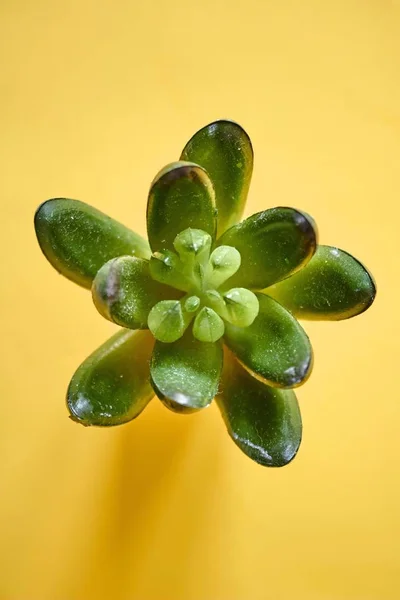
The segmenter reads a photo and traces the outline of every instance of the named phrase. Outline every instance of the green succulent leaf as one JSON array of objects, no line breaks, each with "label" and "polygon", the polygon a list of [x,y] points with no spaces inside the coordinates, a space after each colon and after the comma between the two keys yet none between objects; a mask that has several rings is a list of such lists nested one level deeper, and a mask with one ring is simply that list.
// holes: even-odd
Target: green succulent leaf
[{"label": "green succulent leaf", "polygon": [[248,135],[237,123],[226,120],[219,120],[204,127],[195,134],[186,145],[181,155],[181,159],[195,162],[205,168],[214,184],[218,214],[218,236],[232,225],[238,222],[243,214],[251,179],[253,167],[253,149]]},{"label": "green succulent leaf", "polygon": [[221,393],[215,397],[229,434],[237,446],[249,457],[256,462],[264,466],[279,467],[287,465],[295,456],[300,446],[302,434],[302,425],[300,412],[295,393],[291,390],[285,390],[273,388],[259,381],[246,372],[227,350],[224,357],[224,366],[221,384]]},{"label": "green succulent leaf", "polygon": [[148,329],[147,321],[150,311],[155,304],[164,299],[176,296],[178,292],[157,282],[149,274],[149,261],[129,256],[122,256],[110,260],[100,268],[93,282],[92,293],[94,303],[99,312],[107,319],[123,327],[134,329]]},{"label": "green succulent leaf", "polygon": [[300,318],[312,320],[340,320],[350,318],[367,310],[374,300],[376,293],[376,287],[372,276],[368,271],[359,261],[349,254],[337,248],[326,246],[319,246],[314,256],[304,268],[289,278],[266,289],[265,293],[275,298],[296,316]]},{"label": "green succulent leaf", "polygon": [[229,285],[257,289],[261,289],[289,276],[305,265],[314,254],[317,243],[317,235],[312,219],[307,215],[293,208],[279,207],[257,213],[240,223],[230,228],[218,241],[219,245],[225,244],[236,247],[241,256],[241,265],[238,271],[229,281]]},{"label": "green succulent leaf", "polygon": [[104,263],[113,258],[123,255],[132,255],[143,258],[150,258],[150,249],[148,243],[136,233],[92,207],[80,201],[60,198],[46,201],[38,209],[35,215],[35,226],[38,242],[45,256],[56,270],[69,279],[82,286],[89,289],[97,272]]},{"label": "green succulent leaf", "polygon": [[216,228],[215,205],[215,193],[209,177],[205,170],[200,166],[189,162],[175,162],[167,166],[158,173],[151,186],[147,207],[147,227],[149,242],[153,251],[174,250],[173,242],[177,234],[190,227],[194,227],[203,231],[214,237]]},{"label": "green succulent leaf", "polygon": [[67,392],[67,405],[72,419],[86,426],[109,426],[123,424],[138,416],[154,395],[150,382],[148,366],[154,344],[154,340],[149,332],[124,330],[118,332],[101,346],[82,363],[73,376]]},{"label": "green succulent leaf", "polygon": [[220,341],[215,343],[200,342],[194,339],[189,330],[182,338],[171,344],[166,344],[156,341],[150,366],[151,378],[154,390],[157,395],[168,408],[180,412],[192,412],[204,408],[210,404],[217,392],[222,369],[223,357],[222,345]]},{"label": "green succulent leaf", "polygon": [[224,340],[246,369],[260,380],[274,387],[288,388],[300,386],[306,379],[310,373],[312,365],[312,350],[308,337],[296,319],[282,306],[272,298],[258,292],[259,310],[258,315],[252,324],[246,328],[242,328],[226,323]]}]

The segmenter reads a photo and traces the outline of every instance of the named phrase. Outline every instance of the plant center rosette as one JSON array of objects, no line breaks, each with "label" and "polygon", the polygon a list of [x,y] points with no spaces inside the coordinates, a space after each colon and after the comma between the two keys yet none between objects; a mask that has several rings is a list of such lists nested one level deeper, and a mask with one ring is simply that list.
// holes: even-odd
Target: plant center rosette
[{"label": "plant center rosette", "polygon": [[294,389],[306,380],[312,369],[312,351],[309,339],[297,319],[341,320],[360,314],[372,304],[376,292],[373,278],[358,260],[338,248],[318,245],[315,221],[306,213],[293,208],[281,207],[264,210],[241,221],[253,168],[253,153],[249,137],[238,124],[219,120],[198,131],[183,149],[181,160],[162,169],[150,187],[147,208],[148,242],[126,227],[78,200],[51,199],[40,206],[35,216],[36,233],[43,253],[57,270],[71,280],[91,290],[95,306],[102,315],[123,328],[84,361],[73,376],[66,397],[71,419],[85,425],[110,426],[125,423],[139,415],[155,394],[169,408],[177,412],[191,412],[206,408],[215,397],[231,438],[247,456],[265,466],[283,466],[292,460],[300,446],[302,428],[300,413]]}]

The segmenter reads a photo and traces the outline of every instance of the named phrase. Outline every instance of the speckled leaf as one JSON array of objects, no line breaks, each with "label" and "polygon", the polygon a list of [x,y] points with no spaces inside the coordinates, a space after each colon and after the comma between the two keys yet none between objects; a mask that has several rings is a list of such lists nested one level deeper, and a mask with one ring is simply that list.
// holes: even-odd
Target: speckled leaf
[{"label": "speckled leaf", "polygon": [[149,242],[153,251],[174,250],[173,242],[177,234],[190,227],[202,230],[214,237],[216,229],[215,198],[213,186],[205,170],[198,165],[187,162],[177,162],[168,165],[160,171],[152,183],[147,204],[147,227]]},{"label": "speckled leaf", "polygon": [[145,407],[154,395],[149,379],[149,362],[154,343],[154,339],[149,332],[124,330],[117,333],[100,347],[84,361],[75,373],[68,388],[67,397],[67,405],[73,420],[84,425],[109,426],[125,423],[135,418]]},{"label": "speckled leaf", "polygon": [[192,412],[208,406],[218,391],[218,386],[222,368],[223,354],[221,341],[211,343],[198,341],[193,338],[192,334],[189,330],[185,335],[174,343],[166,344],[156,341],[150,367],[151,378],[154,390],[163,403],[173,410],[180,412]]},{"label": "speckled leaf", "polygon": [[224,367],[221,385],[221,393],[216,399],[230,436],[238,447],[250,458],[263,466],[280,467],[289,463],[295,456],[301,443],[302,431],[301,415],[296,397],[293,391],[273,388],[259,381],[246,372],[232,356],[226,352],[224,359]]},{"label": "speckled leaf", "polygon": [[146,329],[148,315],[153,306],[161,300],[175,298],[179,293],[175,290],[157,282],[152,279],[149,272],[149,261],[129,256],[122,256],[111,260],[101,267],[93,281],[92,292],[94,304],[102,316],[118,325],[132,329]]},{"label": "speckled leaf", "polygon": [[227,231],[218,241],[219,246],[223,244],[235,247],[241,253],[241,266],[235,275],[228,280],[229,287],[241,287],[257,289],[261,289],[289,276],[307,263],[315,252],[317,241],[317,236],[313,221],[308,215],[292,208],[278,207],[257,213]]},{"label": "speckled leaf", "polygon": [[122,255],[133,255],[144,258],[149,258],[150,250],[147,242],[140,236],[96,209],[80,201],[60,198],[48,200],[39,207],[35,215],[35,226],[37,238],[43,253],[55,269],[67,278],[84,287],[90,289],[94,277],[102,265],[112,258]]},{"label": "speckled leaf", "polygon": [[310,373],[312,365],[312,350],[308,337],[296,319],[283,307],[273,299],[263,294],[257,293],[260,309],[258,315],[250,327],[240,328],[225,322],[225,333],[224,340],[246,369],[259,379],[275,387],[287,388],[296,387],[304,382]]},{"label": "speckled leaf", "polygon": [[289,278],[265,290],[267,294],[275,298],[299,318],[314,320],[338,320],[350,318],[367,310],[374,300],[376,293],[376,287],[372,276],[360,262],[349,254],[337,248],[326,246],[319,246],[314,256],[304,268]]},{"label": "speckled leaf", "polygon": [[213,183],[216,194],[216,201],[218,212],[218,236],[232,225],[238,222],[243,214],[251,179],[253,167],[253,149],[248,135],[237,123],[226,120],[219,120],[204,127],[195,134],[189,141],[182,152],[181,159],[192,161],[201,165],[206,169]]}]

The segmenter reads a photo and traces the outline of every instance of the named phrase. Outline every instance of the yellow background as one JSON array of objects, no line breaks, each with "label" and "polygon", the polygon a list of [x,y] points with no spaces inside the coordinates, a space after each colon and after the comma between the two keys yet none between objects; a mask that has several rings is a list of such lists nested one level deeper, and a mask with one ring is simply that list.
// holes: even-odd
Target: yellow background
[{"label": "yellow background", "polygon": [[[0,528],[0,600],[292,600],[389,600],[400,598],[399,563],[399,376],[400,30],[400,2],[392,0],[204,0],[200,2],[111,0],[2,0],[0,45],[2,49],[0,101],[1,311]],[[40,253],[33,231],[33,213],[40,201],[59,195],[84,200],[144,233],[146,197],[149,183],[159,167],[177,158],[187,139],[202,125],[221,117],[237,120],[248,130],[255,148],[255,170],[246,214],[275,205],[292,205],[313,214],[319,226],[321,241],[347,249],[367,264],[377,278],[378,297],[370,312],[347,322],[306,324],[316,353],[314,374],[299,394],[304,423],[304,440],[297,459],[285,469],[269,470],[252,463],[230,442],[215,406],[201,414],[184,417],[172,414],[155,401],[133,424],[108,430],[85,429],[68,420],[64,402],[65,389],[77,365],[115,329],[96,313],[89,294],[56,274]]]}]

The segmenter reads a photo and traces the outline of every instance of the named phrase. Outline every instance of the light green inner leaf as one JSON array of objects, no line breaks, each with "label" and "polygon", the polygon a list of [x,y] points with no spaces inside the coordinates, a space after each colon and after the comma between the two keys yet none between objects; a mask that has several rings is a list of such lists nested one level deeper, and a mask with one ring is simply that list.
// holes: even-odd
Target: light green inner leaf
[{"label": "light green inner leaf", "polygon": [[202,342],[215,342],[223,336],[225,328],[224,323],[220,316],[211,308],[204,306],[196,316],[193,327],[193,334],[196,339]]},{"label": "light green inner leaf", "polygon": [[194,312],[186,310],[184,301],[174,300],[165,300],[156,304],[151,310],[148,317],[148,327],[156,339],[165,343],[171,343],[176,341],[183,335],[194,316]]}]

